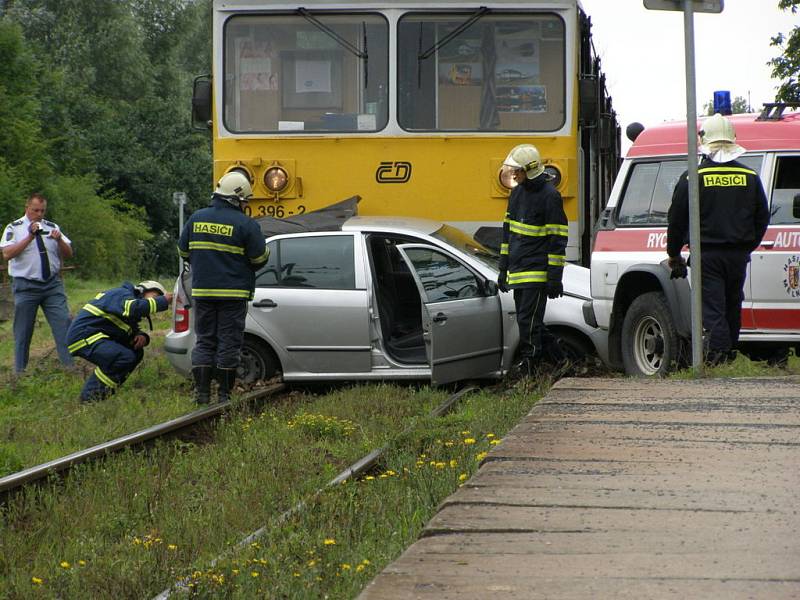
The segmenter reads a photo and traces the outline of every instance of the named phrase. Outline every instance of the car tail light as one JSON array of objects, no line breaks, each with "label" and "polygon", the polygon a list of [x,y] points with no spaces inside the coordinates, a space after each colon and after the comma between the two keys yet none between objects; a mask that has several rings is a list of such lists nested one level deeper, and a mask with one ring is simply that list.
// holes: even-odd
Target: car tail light
[{"label": "car tail light", "polygon": [[189,328],[189,308],[182,306],[180,307],[176,307],[174,318],[173,329],[175,333],[187,332]]}]

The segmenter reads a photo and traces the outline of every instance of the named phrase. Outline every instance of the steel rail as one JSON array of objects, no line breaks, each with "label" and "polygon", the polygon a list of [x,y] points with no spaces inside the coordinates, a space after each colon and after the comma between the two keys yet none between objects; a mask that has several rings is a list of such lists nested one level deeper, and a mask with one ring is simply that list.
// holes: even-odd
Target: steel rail
[{"label": "steel rail", "polygon": [[[219,562],[229,557],[235,553],[243,550],[262,537],[272,528],[283,523],[290,517],[303,509],[326,489],[338,485],[351,478],[370,471],[392,445],[392,441],[378,449],[373,450],[343,470],[323,487],[310,494],[306,499],[301,501],[281,514],[272,521],[245,537],[222,554],[211,561],[210,568],[214,568]],[[468,385],[449,396],[445,401],[429,413],[429,417],[441,417],[450,411],[462,397],[480,388],[475,385]],[[186,592],[189,579],[185,578],[177,582],[157,595],[151,600],[167,600],[174,592]],[[413,423],[392,439],[408,434],[415,427]]]},{"label": "steel rail", "polygon": [[[47,477],[52,474],[64,472],[79,464],[95,460],[115,452],[191,427],[200,422],[215,418],[227,412],[232,406],[230,401],[211,405],[159,424],[141,430],[20,471],[4,477],[0,478],[0,498],[30,483]],[[254,401],[277,393],[286,388],[285,384],[279,383],[243,395],[237,403]]]}]

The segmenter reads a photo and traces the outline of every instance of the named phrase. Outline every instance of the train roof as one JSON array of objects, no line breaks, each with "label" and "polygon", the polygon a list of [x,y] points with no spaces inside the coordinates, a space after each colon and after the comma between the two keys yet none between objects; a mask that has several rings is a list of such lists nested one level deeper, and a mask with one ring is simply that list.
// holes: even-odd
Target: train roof
[{"label": "train roof", "polygon": [[[800,112],[784,113],[780,119],[759,120],[757,113],[734,115],[728,117],[734,125],[738,143],[749,151],[784,150],[800,150]],[[686,121],[674,121],[646,128],[636,139],[626,155],[630,158],[650,156],[679,155],[687,153]]]}]

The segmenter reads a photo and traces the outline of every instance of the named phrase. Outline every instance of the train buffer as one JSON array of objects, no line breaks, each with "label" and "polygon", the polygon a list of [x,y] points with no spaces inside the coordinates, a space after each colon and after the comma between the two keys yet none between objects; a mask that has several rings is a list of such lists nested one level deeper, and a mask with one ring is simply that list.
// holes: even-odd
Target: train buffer
[{"label": "train buffer", "polygon": [[566,379],[559,382],[489,454],[475,475],[442,503],[416,543],[380,573],[362,592],[360,600],[418,599],[657,598],[800,598],[800,378],[762,379],[647,380],[643,379]]}]

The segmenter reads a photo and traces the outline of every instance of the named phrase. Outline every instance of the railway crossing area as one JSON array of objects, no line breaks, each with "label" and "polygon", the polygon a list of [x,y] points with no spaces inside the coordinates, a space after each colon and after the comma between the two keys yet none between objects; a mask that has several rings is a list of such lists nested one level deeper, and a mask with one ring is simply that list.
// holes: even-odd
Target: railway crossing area
[{"label": "railway crossing area", "polygon": [[621,379],[567,379],[560,381],[488,455],[476,474],[443,503],[417,542],[379,574],[360,595],[360,600],[426,599],[649,598],[800,598],[800,380],[796,378],[752,379],[657,380]]}]

